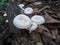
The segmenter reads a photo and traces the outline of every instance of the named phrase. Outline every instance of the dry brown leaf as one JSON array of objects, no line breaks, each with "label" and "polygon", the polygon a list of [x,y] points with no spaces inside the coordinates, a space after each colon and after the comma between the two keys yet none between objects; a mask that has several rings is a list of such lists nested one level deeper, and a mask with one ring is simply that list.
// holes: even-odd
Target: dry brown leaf
[{"label": "dry brown leaf", "polygon": [[48,30],[45,26],[41,25],[40,24],[38,28],[38,32],[40,32],[40,33],[44,31],[44,30],[48,31]]},{"label": "dry brown leaf", "polygon": [[44,35],[49,38],[54,39],[56,39],[56,37],[50,33],[48,29],[42,25],[40,25],[38,29],[38,32],[42,33]]},{"label": "dry brown leaf", "polygon": [[46,11],[44,11],[45,15],[46,23],[60,23],[60,21],[59,21],[55,19],[50,16],[49,15]]}]

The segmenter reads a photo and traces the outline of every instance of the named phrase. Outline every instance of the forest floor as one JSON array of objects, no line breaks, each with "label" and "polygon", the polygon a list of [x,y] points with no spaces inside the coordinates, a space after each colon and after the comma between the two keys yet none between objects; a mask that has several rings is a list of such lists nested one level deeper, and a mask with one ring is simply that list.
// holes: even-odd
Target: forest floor
[{"label": "forest floor", "polygon": [[[4,7],[1,9],[0,10],[0,16],[4,17],[3,18],[3,21],[1,25],[0,23],[0,45],[60,45],[60,1],[56,0],[57,1],[50,1],[52,0],[47,1],[43,0],[44,1],[30,0],[26,0],[22,1],[22,0],[13,1],[9,0],[8,4]],[[14,17],[15,16],[21,13],[23,14],[24,13],[23,10],[22,10],[17,6],[21,3],[22,3],[26,6],[23,8],[30,7],[34,9],[33,14],[27,16],[32,17],[34,15],[39,15],[44,17],[46,21],[44,24],[38,26],[38,28],[30,33],[29,32],[29,31],[24,29],[24,30],[16,28],[14,26],[12,22]],[[5,17],[2,15],[5,13],[7,13],[7,16]],[[7,24],[5,21],[7,18],[9,21]]]}]

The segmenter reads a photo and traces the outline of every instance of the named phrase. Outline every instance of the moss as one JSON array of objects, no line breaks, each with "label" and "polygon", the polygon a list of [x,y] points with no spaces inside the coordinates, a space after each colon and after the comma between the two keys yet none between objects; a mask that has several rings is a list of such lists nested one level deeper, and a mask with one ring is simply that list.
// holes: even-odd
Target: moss
[{"label": "moss", "polygon": [[7,3],[9,1],[5,0],[0,0],[0,9],[4,7]]}]

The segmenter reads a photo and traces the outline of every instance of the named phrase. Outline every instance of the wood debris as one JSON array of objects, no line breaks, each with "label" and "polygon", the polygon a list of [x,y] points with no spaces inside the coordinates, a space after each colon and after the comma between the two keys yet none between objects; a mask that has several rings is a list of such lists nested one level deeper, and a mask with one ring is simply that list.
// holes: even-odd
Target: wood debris
[{"label": "wood debris", "polygon": [[[7,17],[4,17],[4,20],[7,19],[10,21],[8,23],[4,23],[0,25],[0,29],[1,27],[0,32],[0,45],[1,45],[3,44],[1,44],[3,41],[4,44],[3,45],[5,45],[6,44],[7,45],[7,44],[10,45],[8,44],[13,45],[60,45],[60,10],[59,12],[60,6],[60,1],[59,0],[55,1],[57,0],[39,0],[41,1],[35,0],[22,0],[24,1],[20,0],[9,0],[8,5],[7,3],[7,7],[4,8],[7,8],[3,10],[2,8],[0,12],[5,13],[6,11],[8,15]],[[31,15],[27,15],[30,17],[34,15],[40,15],[44,17],[46,21],[44,24],[38,26],[38,27],[34,32],[33,30],[31,34],[27,33],[30,32],[25,29],[24,30],[16,28],[13,24],[12,22],[14,17],[19,14],[21,13],[25,13],[18,7],[18,4],[23,3],[24,3],[25,5],[24,9],[25,8],[28,7],[32,7],[34,11],[33,12]],[[3,15],[1,13],[0,14]]]}]

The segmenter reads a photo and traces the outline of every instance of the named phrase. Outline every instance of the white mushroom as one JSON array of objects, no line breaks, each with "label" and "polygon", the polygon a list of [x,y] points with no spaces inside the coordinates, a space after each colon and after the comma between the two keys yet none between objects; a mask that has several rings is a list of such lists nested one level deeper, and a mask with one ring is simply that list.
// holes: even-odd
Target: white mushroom
[{"label": "white mushroom", "polygon": [[37,29],[38,25],[34,22],[32,22],[32,25],[26,30],[29,30],[29,34],[30,33],[35,30]]},{"label": "white mushroom", "polygon": [[24,13],[27,14],[32,14],[33,13],[33,9],[30,7],[28,7],[24,9]]},{"label": "white mushroom", "polygon": [[8,23],[8,20],[5,20],[6,23]]},{"label": "white mushroom", "polygon": [[6,17],[7,15],[7,13],[4,13],[3,16]]},{"label": "white mushroom", "polygon": [[21,14],[17,15],[13,20],[13,23],[17,28],[22,29],[26,29],[31,26],[31,21],[29,17],[23,14]]},{"label": "white mushroom", "polygon": [[35,15],[31,18],[32,22],[35,22],[39,25],[45,23],[45,21],[44,17],[43,17],[39,15]]},{"label": "white mushroom", "polygon": [[23,8],[24,6],[24,4],[20,4],[18,6],[23,10],[25,9]]}]

